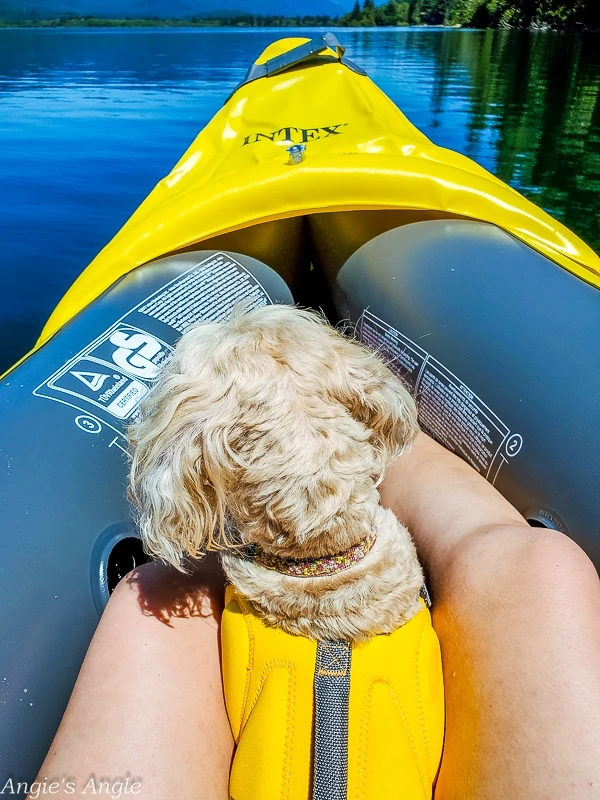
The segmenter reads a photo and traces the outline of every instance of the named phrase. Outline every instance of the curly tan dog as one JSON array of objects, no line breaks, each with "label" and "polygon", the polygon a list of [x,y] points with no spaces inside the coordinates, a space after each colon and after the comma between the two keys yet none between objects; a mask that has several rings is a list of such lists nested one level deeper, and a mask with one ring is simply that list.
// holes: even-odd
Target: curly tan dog
[{"label": "curly tan dog", "polygon": [[313,639],[357,641],[395,630],[418,612],[423,577],[409,533],[379,501],[377,488],[388,464],[410,445],[417,430],[415,404],[406,389],[375,354],[333,329],[315,313],[275,304],[245,313],[237,308],[228,323],[200,323],[186,331],[130,434],[134,452],[131,474],[131,496],[139,510],[141,531],[146,548],[152,554],[182,569],[185,557],[198,558],[208,549],[219,549],[228,578],[270,624]]}]

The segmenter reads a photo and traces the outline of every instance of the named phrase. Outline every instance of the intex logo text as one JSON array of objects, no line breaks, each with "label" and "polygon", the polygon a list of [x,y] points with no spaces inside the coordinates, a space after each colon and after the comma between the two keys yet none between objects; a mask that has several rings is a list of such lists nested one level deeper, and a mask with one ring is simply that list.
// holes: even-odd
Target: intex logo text
[{"label": "intex logo text", "polygon": [[341,135],[344,131],[338,130],[349,123],[341,123],[339,124],[306,129],[295,127],[284,127],[270,133],[254,133],[249,135],[244,138],[242,145],[243,146],[255,143],[261,140],[269,140],[273,142],[288,141],[295,143],[305,143],[311,140],[327,138],[334,135]]}]

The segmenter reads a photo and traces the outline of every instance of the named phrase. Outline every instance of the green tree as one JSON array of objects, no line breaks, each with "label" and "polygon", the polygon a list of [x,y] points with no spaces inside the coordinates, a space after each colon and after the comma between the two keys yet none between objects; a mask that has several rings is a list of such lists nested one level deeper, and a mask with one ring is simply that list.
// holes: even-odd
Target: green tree
[{"label": "green tree", "polygon": [[361,18],[361,25],[365,27],[372,27],[376,25],[375,16],[375,4],[374,0],[364,0]]},{"label": "green tree", "polygon": [[[395,0],[388,0],[385,6],[381,6],[381,14],[382,20],[380,24],[390,26],[395,26],[403,23],[402,20],[403,15],[402,12],[402,6],[407,4],[401,4]],[[406,24],[407,18],[405,13],[404,16],[404,24]]]},{"label": "green tree", "polygon": [[465,26],[471,24],[479,8],[483,5],[482,0],[454,0],[449,6],[446,22],[451,25],[458,25]]},{"label": "green tree", "polygon": [[408,19],[409,24],[412,25],[421,24],[421,0],[409,0]]}]

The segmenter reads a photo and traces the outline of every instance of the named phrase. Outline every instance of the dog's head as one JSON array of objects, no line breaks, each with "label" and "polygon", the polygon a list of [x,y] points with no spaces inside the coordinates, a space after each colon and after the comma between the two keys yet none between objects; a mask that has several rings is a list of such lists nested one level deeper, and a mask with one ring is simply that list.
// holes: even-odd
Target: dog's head
[{"label": "dog's head", "polygon": [[189,329],[181,339],[156,388],[142,409],[141,419],[129,431],[134,449],[129,492],[139,511],[142,536],[148,551],[179,567],[184,556],[198,557],[207,550],[251,542],[282,556],[305,557],[338,552],[364,537],[370,529],[377,486],[387,465],[412,441],[417,429],[415,404],[403,385],[373,353],[336,331],[315,313],[275,304],[245,313],[238,308],[228,323],[200,323]]}]

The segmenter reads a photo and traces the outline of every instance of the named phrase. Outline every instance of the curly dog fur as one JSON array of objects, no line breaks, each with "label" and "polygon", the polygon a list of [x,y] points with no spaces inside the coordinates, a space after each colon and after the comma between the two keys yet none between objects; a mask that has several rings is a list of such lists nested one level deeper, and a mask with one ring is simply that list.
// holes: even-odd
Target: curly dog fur
[{"label": "curly dog fur", "polygon": [[[129,435],[134,449],[129,492],[139,511],[140,529],[147,551],[181,569],[185,557],[198,558],[209,549],[219,549],[228,578],[260,611],[268,623],[312,638],[357,641],[396,629],[419,610],[418,595],[424,579],[409,533],[389,510],[380,507],[377,489],[388,464],[410,445],[417,431],[415,404],[405,388],[376,355],[331,327],[315,313],[276,304],[249,311],[237,308],[228,323],[198,323],[185,333]],[[282,558],[306,559],[341,553],[374,532],[378,537],[363,560],[341,572],[314,578],[295,577],[268,569],[245,555],[250,543]]]}]

